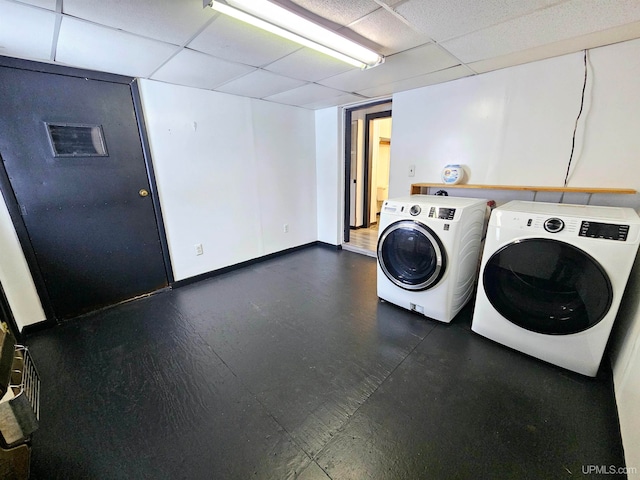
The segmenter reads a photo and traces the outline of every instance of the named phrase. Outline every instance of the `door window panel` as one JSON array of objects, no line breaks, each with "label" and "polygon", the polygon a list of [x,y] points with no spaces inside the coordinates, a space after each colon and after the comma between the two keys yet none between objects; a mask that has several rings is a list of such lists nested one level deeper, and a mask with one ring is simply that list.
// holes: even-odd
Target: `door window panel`
[{"label": "door window panel", "polygon": [[102,127],[98,125],[62,124],[46,123],[47,131],[49,137],[49,141],[55,157],[78,157],[97,156],[101,157],[108,156],[104,139]]},{"label": "door window panel", "polygon": [[612,288],[607,274],[595,259],[572,245],[549,239],[526,239],[506,246],[497,252],[488,260],[483,273],[483,283],[488,299],[497,311],[508,320],[524,329],[547,334],[570,334],[586,330],[599,322],[609,310],[612,299]]}]

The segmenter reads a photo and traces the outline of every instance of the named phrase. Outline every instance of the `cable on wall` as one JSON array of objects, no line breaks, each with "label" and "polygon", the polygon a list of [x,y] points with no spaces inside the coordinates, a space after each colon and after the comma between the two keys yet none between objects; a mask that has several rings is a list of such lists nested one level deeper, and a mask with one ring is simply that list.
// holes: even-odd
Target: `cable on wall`
[{"label": "cable on wall", "polygon": [[576,119],[573,132],[571,152],[564,181],[564,187],[567,187],[571,165],[573,158],[575,148],[576,134],[579,120],[583,111],[585,96],[585,92],[588,78],[587,57],[588,50],[585,49],[583,58],[584,64],[584,78],[581,96],[581,102],[579,112]]}]

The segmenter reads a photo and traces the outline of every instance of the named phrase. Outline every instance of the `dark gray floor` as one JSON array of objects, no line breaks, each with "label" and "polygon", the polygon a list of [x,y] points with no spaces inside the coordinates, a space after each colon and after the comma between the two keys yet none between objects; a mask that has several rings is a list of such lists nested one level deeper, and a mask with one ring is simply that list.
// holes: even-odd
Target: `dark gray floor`
[{"label": "dark gray floor", "polygon": [[552,479],[581,477],[588,465],[625,466],[609,372],[604,368],[594,380],[553,367],[483,339],[470,331],[472,309],[468,306],[447,326],[377,300],[375,259],[350,252],[311,247],[201,282],[115,307],[30,336],[28,341],[42,380],[41,428],[33,435],[32,479],[112,479],[127,478],[178,479],[386,479],[511,478]]}]

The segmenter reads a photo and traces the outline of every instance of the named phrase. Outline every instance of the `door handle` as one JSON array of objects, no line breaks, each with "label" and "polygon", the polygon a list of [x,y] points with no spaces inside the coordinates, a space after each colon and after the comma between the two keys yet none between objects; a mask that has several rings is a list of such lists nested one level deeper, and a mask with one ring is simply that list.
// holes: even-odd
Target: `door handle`
[{"label": "door handle", "polygon": [[138,191],[140,197],[146,197],[150,194],[149,193],[146,189],[140,189],[139,192]]}]

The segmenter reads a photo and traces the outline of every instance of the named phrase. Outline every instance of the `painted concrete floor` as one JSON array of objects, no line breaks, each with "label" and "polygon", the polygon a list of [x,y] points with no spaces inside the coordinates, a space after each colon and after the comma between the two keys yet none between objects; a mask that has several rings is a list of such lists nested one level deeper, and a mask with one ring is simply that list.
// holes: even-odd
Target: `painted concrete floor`
[{"label": "painted concrete floor", "polygon": [[471,306],[466,307],[451,324],[441,324],[377,300],[375,259],[350,252],[311,247],[219,276],[99,312],[29,336],[28,341],[42,380],[41,428],[33,435],[32,479],[335,479],[546,479],[579,478],[590,465],[625,466],[609,371],[604,367],[595,380],[559,369],[493,343],[470,332]]}]

